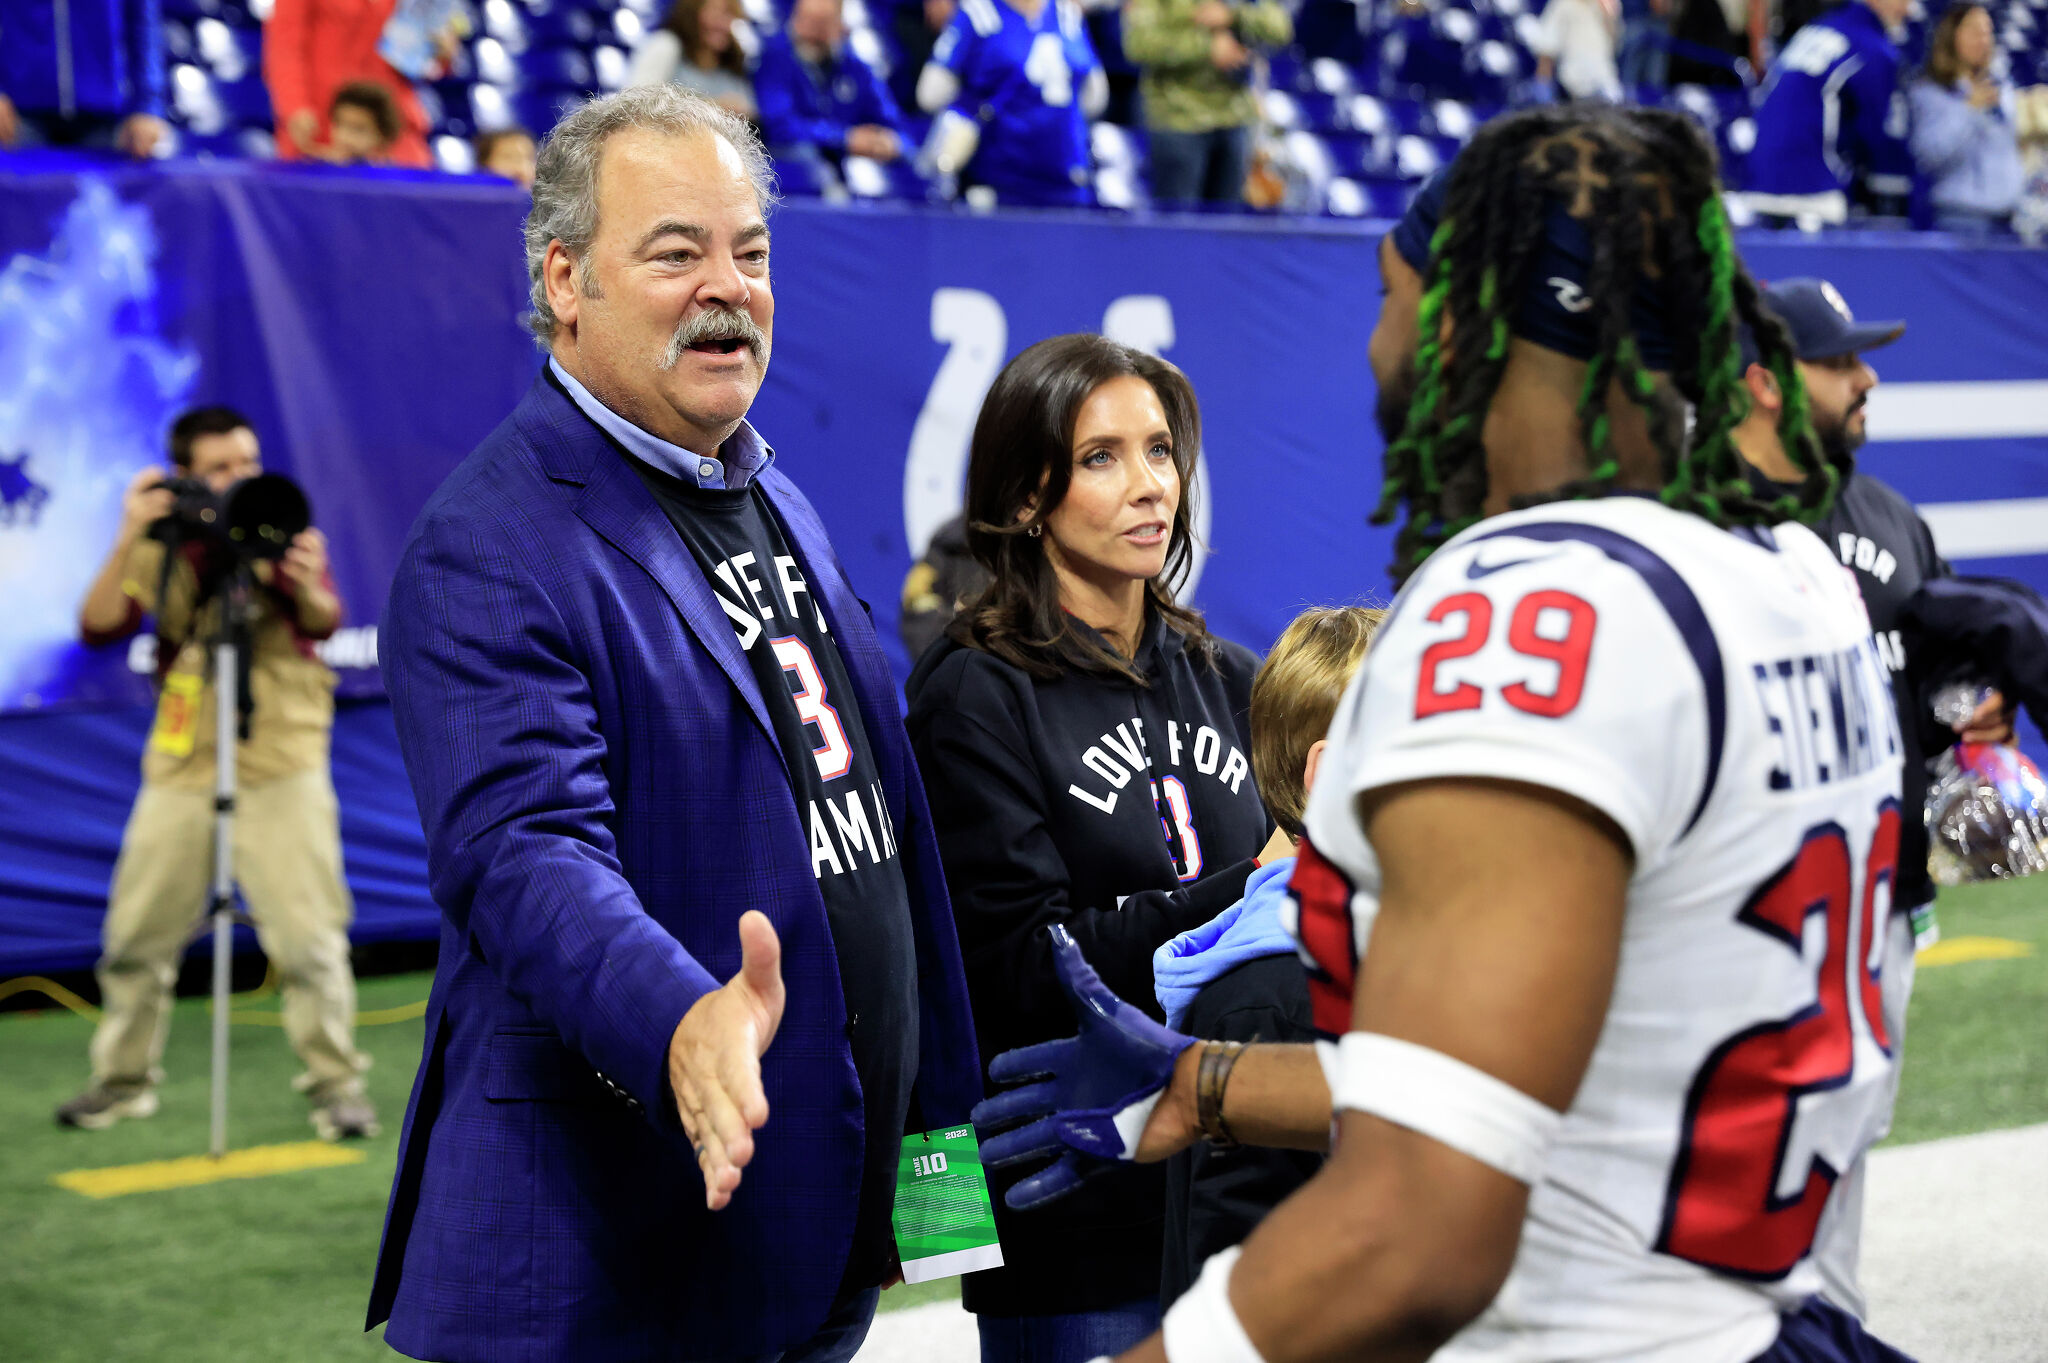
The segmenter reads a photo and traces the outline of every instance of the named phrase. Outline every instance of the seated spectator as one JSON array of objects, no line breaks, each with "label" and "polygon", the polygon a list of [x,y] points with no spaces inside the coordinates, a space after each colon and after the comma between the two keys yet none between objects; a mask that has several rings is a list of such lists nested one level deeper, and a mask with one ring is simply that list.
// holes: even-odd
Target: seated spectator
[{"label": "seated spectator", "polygon": [[903,118],[891,94],[867,63],[847,47],[840,0],[797,0],[782,31],[765,39],[753,79],[763,139],[777,161],[800,159],[837,163],[849,154],[886,162],[900,157],[904,143]]},{"label": "seated spectator", "polygon": [[322,157],[338,165],[390,165],[390,149],[399,134],[399,115],[388,90],[373,81],[355,81],[341,87],[330,103],[328,114],[329,136]]},{"label": "seated spectator", "polygon": [[942,116],[934,128],[932,164],[943,175],[964,169],[967,179],[991,192],[998,203],[1032,206],[1091,206],[1094,202],[1088,121],[1100,113],[1107,99],[1107,80],[1087,38],[1078,5],[1069,0],[964,0],[918,79],[918,104],[927,112]]},{"label": "seated spectator", "polygon": [[[1306,974],[1280,914],[1296,859],[1292,854],[1263,862],[1247,881],[1243,898],[1211,921],[1169,940],[1154,956],[1156,992],[1169,1026],[1200,1040],[1306,1042],[1315,1040]],[[1386,614],[1383,610],[1347,607],[1307,610],[1288,625],[1254,680],[1249,711],[1253,775],[1266,809],[1290,845],[1299,846],[1307,798],[1339,702]],[[1244,1146],[1222,1149],[1200,1143],[1168,1160],[1165,1243],[1160,1300],[1164,1310],[1192,1285],[1210,1255],[1240,1244],[1266,1214],[1311,1178],[1323,1163],[1321,1154]]]},{"label": "seated spectator", "polygon": [[1899,54],[1887,32],[1905,19],[1909,0],[1851,0],[1803,27],[1771,67],[1756,116],[1757,140],[1749,158],[1750,204],[1767,222],[1808,226],[1844,223],[1852,195],[1877,213],[1899,213],[1911,188],[1912,156],[1907,143],[1908,104],[1899,95]]},{"label": "seated spectator", "polygon": [[1141,70],[1141,93],[1148,136],[1152,197],[1158,206],[1235,205],[1243,203],[1252,129],[1259,117],[1259,104],[1251,83],[1254,49],[1282,46],[1293,41],[1293,23],[1286,7],[1276,0],[1128,0],[1124,12],[1123,47]]},{"label": "seated spectator", "polygon": [[478,135],[474,145],[477,172],[513,181],[530,190],[536,177],[536,144],[532,134],[526,128],[515,126]]},{"label": "seated spectator", "polygon": [[47,146],[116,150],[137,158],[151,157],[163,145],[167,128],[164,120],[165,64],[158,6],[150,0],[73,0],[57,7],[43,0],[0,0],[0,149]]},{"label": "seated spectator", "polygon": [[2008,229],[2024,183],[2010,89],[1990,74],[1996,41],[1990,12],[1981,4],[1964,2],[1954,5],[1942,15],[1931,38],[1925,72],[1910,88],[1912,119],[1911,148],[1920,170],[1928,179],[1937,228],[1976,237]]},{"label": "seated spectator", "polygon": [[380,54],[379,45],[396,7],[396,0],[276,0],[262,38],[263,71],[276,118],[276,149],[280,159],[336,159],[326,118],[339,90],[353,81],[370,81],[387,91],[399,116],[398,132],[387,149],[384,163],[415,168],[431,168],[432,160],[426,139],[431,124],[409,81]]},{"label": "seated spectator", "polygon": [[738,19],[737,0],[674,0],[661,26],[647,35],[633,52],[627,81],[630,86],[675,83],[701,94],[733,113],[752,120],[757,118],[757,104],[747,56],[738,41],[735,25]]},{"label": "seated spectator", "polygon": [[1537,81],[1554,83],[1556,91],[1567,99],[1618,101],[1623,97],[1616,57],[1617,13],[1611,0],[1549,0],[1540,17],[1537,46]]}]

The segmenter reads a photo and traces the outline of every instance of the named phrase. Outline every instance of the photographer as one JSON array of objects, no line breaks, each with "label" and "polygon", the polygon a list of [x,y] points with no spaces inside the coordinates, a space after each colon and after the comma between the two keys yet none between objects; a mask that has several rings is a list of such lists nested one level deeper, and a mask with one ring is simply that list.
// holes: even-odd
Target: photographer
[{"label": "photographer", "polygon": [[[216,684],[209,653],[223,606],[214,585],[232,565],[231,551],[187,513],[203,487],[216,498],[261,471],[258,441],[246,418],[226,407],[204,407],[183,413],[171,427],[172,486],[161,469],[140,473],[124,495],[122,529],[81,608],[81,634],[88,643],[108,644],[135,633],[147,612],[157,617],[159,704],[143,759],[143,778],[116,864],[98,971],[104,1010],[90,1047],[92,1084],[55,1112],[60,1124],[92,1130],[153,1113],[179,957],[208,904],[213,862]],[[327,1140],[375,1135],[379,1128],[359,1076],[368,1063],[352,1044],[356,997],[346,941],[352,906],[342,878],[337,806],[328,768],[335,676],[314,656],[313,643],[333,633],[343,613],[328,571],[324,536],[308,527],[273,561],[254,562],[244,649],[251,708],[236,756],[239,797],[235,820],[234,873],[264,949],[279,974],[286,1035],[307,1069],[294,1084],[310,1097],[313,1127]]]}]

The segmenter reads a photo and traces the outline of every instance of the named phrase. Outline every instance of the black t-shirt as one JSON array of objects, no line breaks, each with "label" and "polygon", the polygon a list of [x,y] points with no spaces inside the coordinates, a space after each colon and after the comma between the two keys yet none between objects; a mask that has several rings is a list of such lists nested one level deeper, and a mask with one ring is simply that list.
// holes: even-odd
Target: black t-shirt
[{"label": "black t-shirt", "polygon": [[[1952,573],[1936,550],[1930,530],[1905,497],[1875,478],[1856,472],[1846,483],[1827,517],[1811,528],[1857,577],[1880,655],[1890,672],[1904,747],[1899,873],[1894,892],[1894,907],[1909,910],[1934,898],[1934,887],[1927,870],[1928,842],[1923,816],[1928,786],[1927,761],[1944,741],[1928,707],[1930,685],[1939,678],[1928,669],[1932,659],[1909,658],[1900,631],[1902,608],[1925,581]],[[1780,492],[1792,491],[1787,485],[1768,484]]]},{"label": "black t-shirt", "polygon": [[[1075,1034],[1077,1022],[1053,969],[1045,927],[1063,923],[1109,988],[1158,1017],[1151,954],[1170,937],[1210,919],[1239,899],[1270,827],[1249,768],[1248,708],[1256,657],[1236,644],[1218,643],[1213,659],[1193,656],[1178,634],[1153,617],[1134,661],[1150,685],[1077,673],[1042,681],[990,654],[943,639],[924,655],[910,682],[908,727],[930,802],[956,920],[983,1062],[1004,1050]],[[967,1276],[963,1291],[969,1310],[1003,1316],[1049,1315],[1101,1309],[1157,1295],[1163,1245],[1164,1175],[1160,1165],[1126,1165],[1103,1173],[1054,1205],[1013,1213],[1000,1195],[1030,1169],[991,1171],[1006,1267]]]},{"label": "black t-shirt", "polygon": [[759,489],[703,490],[632,461],[691,551],[730,622],[757,682],[785,762],[825,905],[845,997],[852,1057],[863,1095],[866,1141],[858,1217],[844,1282],[849,1290],[877,1286],[894,1247],[890,1222],[901,1144],[918,1058],[917,966],[905,878],[877,767],[852,687],[818,601]]}]

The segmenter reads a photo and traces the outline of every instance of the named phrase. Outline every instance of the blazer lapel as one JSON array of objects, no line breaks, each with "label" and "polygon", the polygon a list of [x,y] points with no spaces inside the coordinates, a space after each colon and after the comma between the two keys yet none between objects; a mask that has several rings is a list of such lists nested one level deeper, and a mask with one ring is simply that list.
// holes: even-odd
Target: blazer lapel
[{"label": "blazer lapel", "polygon": [[623,462],[628,456],[612,450],[593,426],[591,437],[604,443],[606,456],[591,461],[576,509],[578,516],[646,571],[663,590],[704,649],[716,661],[743,698],[771,744],[777,742],[758,687],[730,625],[690,551],[636,473]]}]

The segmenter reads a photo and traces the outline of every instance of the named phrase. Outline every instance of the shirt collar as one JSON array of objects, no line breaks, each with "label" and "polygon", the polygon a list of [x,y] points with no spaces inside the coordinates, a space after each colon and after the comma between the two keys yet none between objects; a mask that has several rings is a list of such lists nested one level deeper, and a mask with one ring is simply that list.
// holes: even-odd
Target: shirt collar
[{"label": "shirt collar", "polygon": [[774,453],[744,419],[716,456],[701,456],[645,431],[607,407],[551,356],[548,367],[578,408],[641,463],[703,490],[742,490],[771,463]]}]

